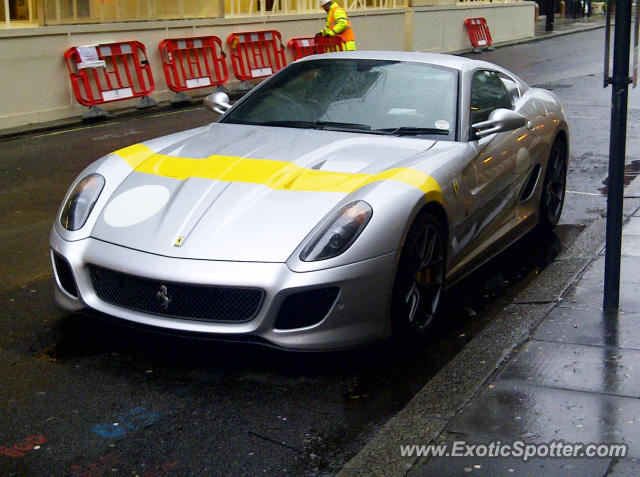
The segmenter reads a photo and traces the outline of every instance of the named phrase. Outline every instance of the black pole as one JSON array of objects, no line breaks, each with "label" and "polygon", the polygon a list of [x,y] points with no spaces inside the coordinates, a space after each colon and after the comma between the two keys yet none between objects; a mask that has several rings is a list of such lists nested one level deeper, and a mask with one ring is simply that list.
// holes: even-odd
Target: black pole
[{"label": "black pole", "polygon": [[608,190],[604,290],[603,309],[608,310],[615,310],[619,308],[620,269],[621,249],[625,154],[627,121],[628,86],[630,82],[629,73],[629,63],[631,28],[631,0],[616,0],[613,66],[613,77],[606,81],[613,86],[612,99],[610,142]]},{"label": "black pole", "polygon": [[545,32],[552,32],[554,28],[554,24],[555,6],[556,8],[555,0],[546,0],[546,15]]}]

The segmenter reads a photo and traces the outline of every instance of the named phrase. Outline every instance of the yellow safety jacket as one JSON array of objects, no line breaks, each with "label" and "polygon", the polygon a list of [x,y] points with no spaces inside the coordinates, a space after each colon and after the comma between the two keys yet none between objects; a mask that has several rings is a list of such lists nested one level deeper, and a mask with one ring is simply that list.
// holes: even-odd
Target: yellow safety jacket
[{"label": "yellow safety jacket", "polygon": [[333,2],[327,15],[326,28],[324,31],[328,32],[330,36],[339,36],[342,40],[344,44],[344,49],[349,51],[356,50],[355,39],[355,35],[352,26],[345,9],[341,7],[335,2]]}]

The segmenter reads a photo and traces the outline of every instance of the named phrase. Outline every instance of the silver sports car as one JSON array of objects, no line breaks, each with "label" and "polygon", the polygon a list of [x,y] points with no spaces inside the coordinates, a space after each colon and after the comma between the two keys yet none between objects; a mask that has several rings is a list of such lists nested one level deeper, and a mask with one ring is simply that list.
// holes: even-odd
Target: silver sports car
[{"label": "silver sports car", "polygon": [[213,124],[126,147],[96,161],[80,174],[64,198],[50,235],[56,302],[66,310],[92,309],[121,319],[154,327],[235,339],[243,338],[290,349],[315,350],[344,348],[390,336],[412,336],[424,332],[436,313],[441,291],[535,227],[551,228],[558,223],[563,205],[569,149],[568,127],[562,107],[553,93],[529,86],[510,72],[486,62],[439,54],[361,51],[316,55],[297,61],[268,79],[232,106],[224,92],[209,96],[204,104],[223,115]]}]

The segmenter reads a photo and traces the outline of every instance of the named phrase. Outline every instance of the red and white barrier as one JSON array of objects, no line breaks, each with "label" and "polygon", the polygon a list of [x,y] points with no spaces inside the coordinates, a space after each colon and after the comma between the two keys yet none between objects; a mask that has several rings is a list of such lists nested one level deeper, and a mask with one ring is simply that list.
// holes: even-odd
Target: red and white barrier
[{"label": "red and white barrier", "polygon": [[136,40],[90,46],[70,47],[64,54],[75,96],[80,104],[94,108],[101,104],[139,97],[142,98],[138,108],[153,106],[155,102],[148,97],[155,89],[155,85],[147,57],[144,45]]},{"label": "red and white barrier", "polygon": [[481,47],[486,47],[491,50],[493,49],[492,44],[492,38],[488,27],[485,18],[479,17],[481,18],[471,18],[465,19],[465,24],[471,43],[475,49],[474,52],[479,52]]},{"label": "red and white barrier", "polygon": [[216,36],[175,39],[167,39],[162,41],[159,46],[165,78],[169,89],[177,93],[181,93],[185,91],[200,88],[223,85],[228,79],[228,72],[226,62],[226,54],[222,51],[222,41]]},{"label": "red and white barrier", "polygon": [[311,55],[344,50],[344,43],[339,36],[329,37],[319,37],[308,37],[294,38],[290,39],[287,45],[295,61],[303,57]]},{"label": "red and white barrier", "polygon": [[286,56],[280,33],[275,30],[253,32],[233,33],[227,38],[234,73],[237,79],[245,81],[267,77],[286,66]]}]

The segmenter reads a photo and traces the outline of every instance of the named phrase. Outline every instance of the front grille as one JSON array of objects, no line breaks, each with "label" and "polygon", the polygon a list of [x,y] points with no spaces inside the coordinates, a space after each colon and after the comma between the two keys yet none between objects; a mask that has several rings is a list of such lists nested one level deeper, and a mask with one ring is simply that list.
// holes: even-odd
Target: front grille
[{"label": "front grille", "polygon": [[102,301],[118,306],[145,313],[181,319],[215,322],[242,322],[250,320],[258,313],[265,292],[259,289],[197,285],[155,280],[123,273],[90,264],[89,269],[92,283],[97,295]]},{"label": "front grille", "polygon": [[330,288],[313,289],[295,293],[285,298],[275,323],[275,329],[291,329],[307,327],[318,323],[327,315],[335,303],[339,293],[339,287],[328,287]]}]

